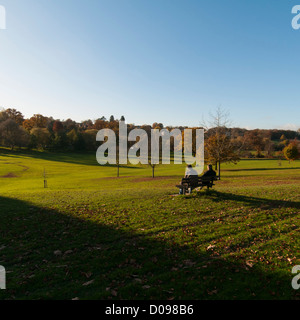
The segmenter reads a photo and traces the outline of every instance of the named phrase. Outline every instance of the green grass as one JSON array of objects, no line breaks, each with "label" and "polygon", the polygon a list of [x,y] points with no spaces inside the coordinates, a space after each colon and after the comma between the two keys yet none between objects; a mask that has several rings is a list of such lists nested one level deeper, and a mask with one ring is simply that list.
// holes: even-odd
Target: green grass
[{"label": "green grass", "polygon": [[[184,171],[184,166],[158,166],[156,170],[157,179],[151,179],[151,168],[143,166],[120,168],[121,177],[116,179],[116,167],[102,167],[97,165],[94,154],[56,154],[33,152],[12,152],[0,149],[0,264],[7,269],[7,290],[0,291],[0,299],[235,299],[299,299],[299,291],[291,289],[292,267],[300,263],[299,251],[300,183],[300,160],[290,164],[283,160],[280,167],[277,160],[244,160],[235,165],[222,165],[222,178],[211,192],[201,191],[185,196],[177,196],[177,185]],[[43,189],[43,168],[48,172],[48,189]]]}]

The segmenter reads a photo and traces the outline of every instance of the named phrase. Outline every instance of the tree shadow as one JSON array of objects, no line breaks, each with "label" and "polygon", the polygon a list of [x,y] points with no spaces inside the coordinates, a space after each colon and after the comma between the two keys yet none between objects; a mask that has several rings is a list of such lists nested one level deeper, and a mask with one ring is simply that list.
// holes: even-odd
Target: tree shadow
[{"label": "tree shadow", "polygon": [[141,233],[136,230],[126,230],[118,225],[101,224],[91,220],[88,214],[82,219],[77,211],[73,215],[37,206],[27,202],[0,196],[0,242],[0,264],[7,269],[7,290],[0,290],[0,299],[122,299],[126,300],[207,299],[288,299],[295,298],[297,293],[290,286],[291,278],[271,270],[267,272],[255,266],[250,268],[243,263],[229,258],[225,260],[206,251],[200,252],[195,248],[176,244]]},{"label": "tree shadow", "polygon": [[251,171],[270,171],[281,170],[279,171],[286,170],[291,170],[300,169],[300,167],[289,167],[291,168],[283,167],[285,168],[279,167],[281,168],[247,168],[241,169],[225,169],[222,171],[230,172],[234,172]]},{"label": "tree shadow", "polygon": [[256,208],[259,207],[263,207],[264,209],[285,208],[291,208],[300,209],[300,201],[279,200],[263,198],[235,194],[226,192],[222,192],[215,190],[211,190],[209,191],[205,191],[205,193],[197,192],[197,196],[200,197],[204,195],[208,195],[213,202],[222,202],[226,200],[229,200],[243,203],[243,205],[252,207]]},{"label": "tree shadow", "polygon": [[[73,164],[83,165],[90,166],[100,166],[96,159],[96,152],[72,153],[61,153],[57,152],[53,153],[45,151],[20,150],[19,151],[15,150],[11,151],[12,150],[4,149],[0,148],[0,155],[7,157],[12,157],[14,160],[20,158],[26,157],[43,160],[49,161],[62,162]],[[142,169],[142,167],[136,166],[119,165],[119,168]],[[117,165],[106,165],[102,167],[110,167],[117,168]]]},{"label": "tree shadow", "polygon": [[79,153],[61,153],[57,152],[53,153],[45,151],[27,150],[24,149],[20,150],[11,150],[0,148],[0,154],[7,157],[20,158],[27,157],[36,159],[40,159],[50,161],[64,162],[83,165],[93,166],[99,165],[97,162],[95,153],[89,152]]}]

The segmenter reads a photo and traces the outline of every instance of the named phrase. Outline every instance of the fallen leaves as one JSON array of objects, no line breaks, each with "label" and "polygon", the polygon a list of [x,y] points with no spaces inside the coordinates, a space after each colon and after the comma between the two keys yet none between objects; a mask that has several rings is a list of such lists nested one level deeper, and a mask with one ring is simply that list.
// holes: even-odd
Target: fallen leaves
[{"label": "fallen leaves", "polygon": [[206,249],[207,251],[212,250],[217,246],[215,245],[209,245]]},{"label": "fallen leaves", "polygon": [[54,251],[54,255],[57,256],[61,256],[62,254],[63,253],[59,250],[55,250],[57,251]]},{"label": "fallen leaves", "polygon": [[91,280],[89,281],[84,283],[82,286],[87,286],[93,283],[94,283],[95,280]]},{"label": "fallen leaves", "polygon": [[106,290],[108,293],[109,291],[111,295],[115,297],[119,296],[118,295],[118,293],[115,289],[111,289],[110,287],[107,287]]},{"label": "fallen leaves", "polygon": [[184,262],[185,266],[190,267],[192,267],[197,263],[190,260],[184,260]]},{"label": "fallen leaves", "polygon": [[251,268],[252,268],[254,264],[253,263],[252,261],[246,261],[246,265]]},{"label": "fallen leaves", "polygon": [[141,288],[146,289],[150,289],[152,287],[148,285],[145,285]]}]

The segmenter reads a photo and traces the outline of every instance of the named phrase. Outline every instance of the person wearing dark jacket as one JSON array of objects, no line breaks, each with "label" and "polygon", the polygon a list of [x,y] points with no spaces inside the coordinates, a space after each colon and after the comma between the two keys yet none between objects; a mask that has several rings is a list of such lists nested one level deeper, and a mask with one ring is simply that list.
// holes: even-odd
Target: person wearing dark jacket
[{"label": "person wearing dark jacket", "polygon": [[208,165],[207,168],[208,170],[200,177],[203,178],[216,177],[216,172],[213,170],[212,165]]}]

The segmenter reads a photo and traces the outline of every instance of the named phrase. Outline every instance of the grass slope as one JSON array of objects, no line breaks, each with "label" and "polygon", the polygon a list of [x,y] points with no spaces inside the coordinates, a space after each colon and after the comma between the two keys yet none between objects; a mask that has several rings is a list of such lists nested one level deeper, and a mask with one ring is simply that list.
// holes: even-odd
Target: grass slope
[{"label": "grass slope", "polygon": [[[121,178],[115,178],[117,168],[97,166],[94,155],[31,153],[12,153],[3,149],[0,153],[0,262],[7,270],[7,290],[0,291],[0,299],[234,299],[299,299],[299,292],[291,288],[292,267],[300,263],[299,251],[300,183],[300,162],[289,163],[283,160],[280,167],[277,160],[245,160],[236,165],[223,165],[223,178],[210,193],[202,191],[185,196],[177,196],[175,187],[184,171],[184,166],[157,166],[157,178],[151,179],[151,168],[142,166],[121,168]],[[49,189],[43,189],[43,171],[46,167]]]}]

